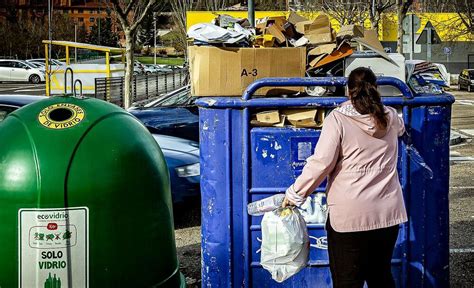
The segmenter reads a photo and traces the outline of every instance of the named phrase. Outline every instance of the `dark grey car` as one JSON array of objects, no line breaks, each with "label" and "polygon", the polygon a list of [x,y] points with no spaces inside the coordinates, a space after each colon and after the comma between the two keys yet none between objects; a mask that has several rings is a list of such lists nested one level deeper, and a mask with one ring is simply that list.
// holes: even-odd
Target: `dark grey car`
[{"label": "dark grey car", "polygon": [[469,92],[470,92],[474,91],[474,69],[463,69],[459,76],[458,82],[458,86],[459,90],[461,90],[465,89]]}]

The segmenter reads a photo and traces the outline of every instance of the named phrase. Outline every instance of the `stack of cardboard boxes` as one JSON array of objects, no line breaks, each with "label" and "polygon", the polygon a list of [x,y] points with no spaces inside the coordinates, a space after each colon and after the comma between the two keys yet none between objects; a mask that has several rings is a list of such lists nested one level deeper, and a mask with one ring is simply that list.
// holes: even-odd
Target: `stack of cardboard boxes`
[{"label": "stack of cardboard boxes", "polygon": [[[313,20],[309,20],[291,11],[287,17],[268,17],[257,20],[253,29],[246,19],[238,19],[225,15],[218,16],[212,24],[199,24],[190,28],[188,35],[194,37],[194,44],[189,47],[189,59],[191,82],[191,92],[193,96],[231,96],[240,97],[251,83],[258,79],[269,77],[313,77],[346,76],[355,68],[355,64],[362,66],[370,66],[365,61],[374,58],[394,67],[388,76],[396,76],[404,81],[404,57],[399,54],[390,55],[385,52],[375,30],[367,30],[357,25],[342,26],[338,33],[332,28],[329,17],[323,13]],[[325,113],[314,109],[293,111],[264,111],[256,114],[252,121],[254,125],[280,127],[287,124],[297,127],[321,127]],[[283,95],[297,94],[305,91],[314,96],[328,93],[328,89],[322,88],[314,95],[303,87],[268,87],[257,90],[254,96]],[[387,65],[379,65],[380,69],[374,68],[376,75],[388,75],[383,73]],[[331,91],[340,96],[345,93],[340,90],[332,89]],[[366,59],[358,62],[359,58]]]}]

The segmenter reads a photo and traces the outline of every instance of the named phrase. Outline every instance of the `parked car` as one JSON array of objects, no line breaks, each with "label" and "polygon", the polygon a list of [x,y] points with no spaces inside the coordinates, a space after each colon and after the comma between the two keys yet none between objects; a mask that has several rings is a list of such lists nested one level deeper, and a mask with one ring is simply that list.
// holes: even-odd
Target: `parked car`
[{"label": "parked car", "polygon": [[34,68],[38,69],[44,73],[45,73],[45,67],[44,65],[37,62],[31,62],[23,61],[23,63],[24,63],[33,68]]},{"label": "parked car", "polygon": [[198,109],[195,103],[195,98],[190,96],[190,86],[188,85],[168,93],[149,103],[143,106],[130,108],[129,111],[136,117],[153,133],[174,136],[199,142],[199,118]]},{"label": "parked car", "polygon": [[40,70],[39,68],[34,68],[32,65],[20,60],[1,59],[0,62],[0,82],[5,81],[14,81],[29,82],[35,84],[45,81],[45,75],[44,70]]},{"label": "parked car", "polygon": [[465,89],[469,92],[470,92],[474,91],[474,69],[463,69],[459,76],[458,82],[458,86],[459,90]]},{"label": "parked car", "polygon": [[[199,149],[199,145],[197,142],[172,136],[162,135],[155,133],[151,133],[161,148],[163,153],[169,170],[173,203],[181,202],[190,197],[199,196],[200,192],[199,187],[200,180]],[[16,95],[12,96],[0,95],[0,125],[7,115],[12,112],[21,107],[39,100],[47,98],[40,96],[22,96]]]},{"label": "parked car", "polygon": [[151,64],[147,64],[149,65],[144,65],[145,74],[148,75],[153,74],[158,72],[157,68],[153,65]]},{"label": "parked car", "polygon": [[[39,63],[45,66],[46,60],[45,58],[37,58],[35,59],[31,59],[25,60],[28,62]],[[49,64],[51,65],[55,65],[59,66],[66,65],[66,63],[60,61],[55,59],[49,59]]]},{"label": "parked car", "polygon": [[137,61],[135,61],[134,64],[134,73],[132,74],[137,75],[141,75],[145,74],[145,69],[144,65]]}]

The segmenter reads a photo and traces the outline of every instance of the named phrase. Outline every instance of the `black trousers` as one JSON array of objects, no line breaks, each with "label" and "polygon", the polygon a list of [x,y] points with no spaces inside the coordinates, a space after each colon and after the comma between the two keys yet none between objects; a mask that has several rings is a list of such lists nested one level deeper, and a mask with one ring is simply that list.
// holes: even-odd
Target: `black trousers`
[{"label": "black trousers", "polygon": [[334,288],[362,288],[366,281],[369,288],[394,288],[395,284],[391,272],[391,260],[396,240],[398,235],[399,225],[380,229],[358,232],[353,232],[341,233],[333,230],[328,218],[326,225],[330,268]]}]

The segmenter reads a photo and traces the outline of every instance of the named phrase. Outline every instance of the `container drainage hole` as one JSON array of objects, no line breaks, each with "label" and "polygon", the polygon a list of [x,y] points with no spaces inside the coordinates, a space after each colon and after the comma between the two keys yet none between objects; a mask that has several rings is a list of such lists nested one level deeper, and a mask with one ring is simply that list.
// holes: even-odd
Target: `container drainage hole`
[{"label": "container drainage hole", "polygon": [[71,110],[64,108],[57,108],[59,109],[52,110],[49,114],[49,118],[54,121],[60,122],[68,120],[73,116],[73,112]]}]

